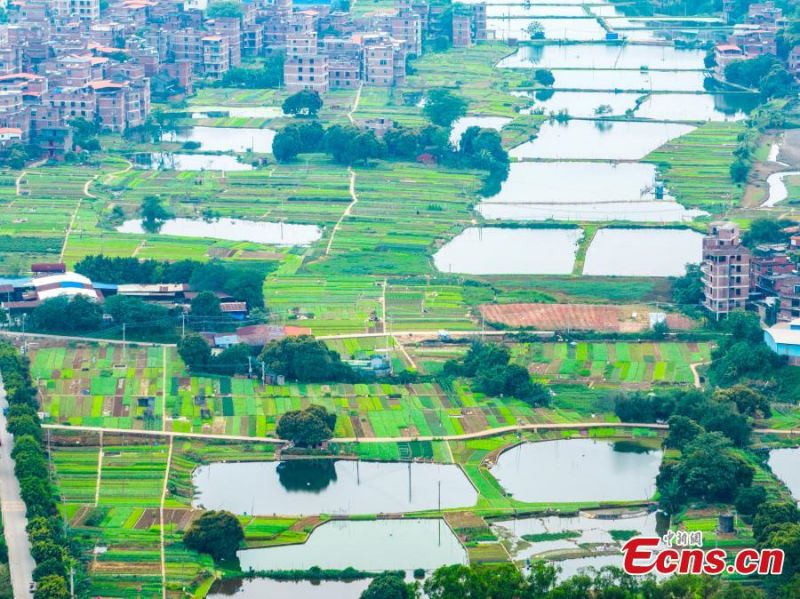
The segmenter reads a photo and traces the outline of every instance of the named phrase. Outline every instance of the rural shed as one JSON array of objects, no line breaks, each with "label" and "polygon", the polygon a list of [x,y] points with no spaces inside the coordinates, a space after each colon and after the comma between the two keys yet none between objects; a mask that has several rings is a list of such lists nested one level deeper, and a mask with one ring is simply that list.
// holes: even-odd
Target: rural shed
[{"label": "rural shed", "polygon": [[780,323],[764,331],[764,340],[768,347],[775,353],[779,355],[788,357],[790,364],[796,365],[800,365],[800,319],[796,319],[788,323]]}]

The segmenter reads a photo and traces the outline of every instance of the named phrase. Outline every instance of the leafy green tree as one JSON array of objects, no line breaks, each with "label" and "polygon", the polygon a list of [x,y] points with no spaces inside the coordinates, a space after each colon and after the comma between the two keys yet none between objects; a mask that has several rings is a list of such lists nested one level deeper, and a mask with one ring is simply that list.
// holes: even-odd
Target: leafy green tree
[{"label": "leafy green tree", "polygon": [[436,88],[428,91],[426,95],[426,100],[423,110],[424,115],[435,125],[450,128],[454,121],[466,114],[468,103],[462,98],[443,88]]},{"label": "leafy green tree", "polygon": [[191,371],[201,371],[206,368],[211,361],[211,349],[208,344],[202,336],[195,334],[190,334],[181,339],[178,344],[178,352],[181,358]]},{"label": "leafy green tree", "polygon": [[278,162],[289,162],[295,159],[299,153],[303,151],[300,135],[297,127],[287,126],[278,132],[273,141],[272,152]]},{"label": "leafy green tree", "polygon": [[324,104],[318,92],[311,90],[301,90],[285,99],[282,105],[282,109],[284,113],[298,116],[311,117],[315,117]]},{"label": "leafy green tree", "polygon": [[156,196],[152,195],[148,195],[143,198],[140,209],[140,213],[142,220],[142,226],[146,232],[157,232],[166,220],[172,219],[173,215],[163,207],[160,199]]},{"label": "leafy green tree", "polygon": [[221,316],[220,301],[217,295],[210,291],[202,291],[191,300],[191,316],[201,318],[217,318]]},{"label": "leafy green tree", "polygon": [[747,182],[752,163],[748,160],[740,158],[731,163],[729,168],[731,180],[735,183],[743,183]]},{"label": "leafy green tree", "polygon": [[57,575],[48,575],[38,581],[36,590],[34,593],[34,599],[69,599],[70,595],[65,578]]},{"label": "leafy green tree", "polygon": [[555,78],[552,72],[548,69],[537,69],[534,73],[534,80],[544,86],[549,87],[553,86],[555,82]]},{"label": "leafy green tree", "polygon": [[779,549],[783,550],[785,558],[783,572],[783,576],[790,577],[800,571],[800,523],[791,523],[771,531],[763,545],[766,548]]},{"label": "leafy green tree", "polygon": [[759,87],[762,97],[765,99],[789,97],[795,94],[797,89],[797,84],[793,75],[785,68],[780,64],[774,64],[770,70],[759,82]]},{"label": "leafy green tree", "polygon": [[265,57],[261,68],[232,68],[227,71],[219,83],[220,87],[232,87],[250,89],[279,88],[283,83],[283,77],[285,57],[284,52],[273,52]]},{"label": "leafy green tree", "polygon": [[664,447],[682,450],[686,445],[694,440],[705,431],[702,427],[693,420],[687,417],[678,415],[674,415],[668,420],[669,430],[667,436],[664,441]]},{"label": "leafy green tree", "polygon": [[754,538],[760,543],[765,543],[772,532],[788,524],[796,524],[800,523],[800,511],[796,504],[783,501],[767,501],[759,506],[753,520],[752,529]]},{"label": "leafy green tree", "polygon": [[[700,434],[685,445],[677,462],[664,460],[657,478],[657,485],[660,491],[665,490],[673,502],[679,503],[686,499],[731,502],[741,488],[751,486],[754,470],[731,446],[731,442],[718,432]],[[674,496],[679,489],[679,497]]]},{"label": "leafy green tree", "polygon": [[732,62],[725,67],[724,74],[727,81],[746,87],[754,88],[758,88],[761,81],[771,70],[777,63],[777,59],[773,56],[767,55],[763,55],[756,58]]},{"label": "leafy green tree", "polygon": [[736,385],[726,389],[717,389],[713,394],[713,399],[719,402],[730,402],[734,404],[740,414],[752,417],[758,417],[769,418],[772,414],[769,400],[763,393],[744,385]]},{"label": "leafy green tree", "polygon": [[244,532],[239,519],[228,511],[209,511],[202,514],[198,519],[194,521],[184,535],[184,544],[191,549],[211,555],[215,561],[224,561],[234,559],[241,543],[244,539]]},{"label": "leafy green tree", "polygon": [[752,248],[760,244],[773,244],[788,243],[790,235],[785,233],[783,229],[791,223],[770,218],[756,218],[750,224],[750,228],[742,235],[742,240],[745,245]]},{"label": "leafy green tree", "polygon": [[336,419],[336,414],[329,414],[325,408],[320,406],[312,406],[304,410],[285,412],[279,420],[276,430],[278,437],[290,441],[299,447],[315,447],[332,437]]},{"label": "leafy green tree", "polygon": [[373,578],[368,587],[360,594],[360,599],[415,599],[415,594],[408,584],[405,583],[402,576],[392,573],[384,573]]},{"label": "leafy green tree", "polygon": [[206,11],[206,16],[208,19],[223,18],[237,18],[242,16],[242,8],[240,2],[237,0],[216,0],[208,4]]},{"label": "leafy green tree", "polygon": [[289,379],[304,382],[318,382],[353,381],[356,377],[354,371],[346,364],[342,362],[338,353],[329,349],[324,343],[311,336],[304,335],[286,338],[268,343],[264,348],[260,356],[270,372],[282,375]]},{"label": "leafy green tree", "polygon": [[111,316],[115,323],[120,324],[124,323],[136,332],[149,333],[163,332],[172,327],[169,310],[161,306],[144,301],[139,298],[128,296],[115,295],[107,298],[103,306],[104,311]]},{"label": "leafy green tree", "polygon": [[674,302],[681,306],[696,306],[700,304],[704,298],[704,286],[702,280],[702,273],[698,264],[687,264],[685,273],[683,276],[676,278],[672,281],[672,297]]},{"label": "leafy green tree", "polygon": [[226,348],[211,361],[213,365],[212,369],[214,373],[232,376],[245,374],[249,373],[250,361],[252,354],[249,344],[239,343]]},{"label": "leafy green tree", "polygon": [[767,497],[766,489],[762,486],[758,485],[754,485],[740,489],[735,498],[734,504],[737,512],[746,516],[754,515],[762,504],[766,501]]},{"label": "leafy green tree", "polygon": [[264,275],[261,271],[249,269],[238,269],[230,272],[222,288],[225,292],[238,299],[246,302],[249,309],[259,308],[260,309],[264,308]]},{"label": "leafy green tree", "polygon": [[545,39],[545,29],[543,25],[540,21],[531,21],[526,28],[526,32],[531,40],[541,40]]},{"label": "leafy green tree", "polygon": [[34,580],[41,580],[48,576],[57,576],[62,578],[66,577],[67,573],[66,568],[63,561],[58,559],[48,559],[37,564],[33,572],[33,576]]},{"label": "leafy green tree", "polygon": [[76,295],[71,298],[64,296],[47,299],[31,312],[33,329],[43,332],[58,333],[84,333],[98,330],[102,323],[102,310],[96,302],[83,295]]}]

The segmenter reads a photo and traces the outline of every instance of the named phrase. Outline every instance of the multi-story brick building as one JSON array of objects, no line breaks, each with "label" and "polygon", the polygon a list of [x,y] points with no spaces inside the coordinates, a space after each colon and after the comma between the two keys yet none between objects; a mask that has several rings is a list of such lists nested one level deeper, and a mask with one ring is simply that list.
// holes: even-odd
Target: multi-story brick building
[{"label": "multi-story brick building", "polygon": [[745,309],[748,300],[750,284],[750,251],[741,243],[739,226],[733,223],[715,222],[710,225],[709,234],[704,237],[702,246],[703,260],[701,267],[704,290],[704,305],[717,319],[733,311]]},{"label": "multi-story brick building", "polygon": [[310,33],[291,33],[287,35],[287,54],[284,66],[284,81],[287,91],[294,92],[306,89],[323,93],[329,90],[328,67],[328,56],[320,51],[318,45],[318,38],[316,32]]},{"label": "multi-story brick building", "polygon": [[100,0],[52,0],[52,8],[56,15],[60,17],[76,17],[82,20],[94,21],[100,18]]},{"label": "multi-story brick building", "polygon": [[483,41],[487,39],[486,15],[486,5],[482,3],[476,4],[468,4],[454,3],[452,11],[452,43],[454,47],[468,47],[479,41]]},{"label": "multi-story brick building", "polygon": [[365,84],[370,86],[387,87],[405,84],[406,58],[406,50],[402,41],[396,40],[386,33],[365,34],[361,38],[363,49],[363,68],[362,77]]}]

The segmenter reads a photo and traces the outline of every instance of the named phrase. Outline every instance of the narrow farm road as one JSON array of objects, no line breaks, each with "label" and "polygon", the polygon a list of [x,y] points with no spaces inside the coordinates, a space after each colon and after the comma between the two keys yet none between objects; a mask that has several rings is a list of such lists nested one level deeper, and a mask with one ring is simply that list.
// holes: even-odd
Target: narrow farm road
[{"label": "narrow farm road", "polygon": [[699,362],[690,364],[690,368],[692,372],[694,385],[697,389],[702,388],[702,385],[699,373],[697,368],[706,364],[709,362]]},{"label": "narrow farm road", "polygon": [[[652,423],[592,422],[554,423],[544,423],[513,425],[458,435],[430,436],[368,437],[355,437],[333,438],[332,442],[347,443],[351,442],[366,443],[406,442],[415,441],[460,441],[485,438],[510,433],[526,431],[575,430],[613,427],[620,429],[640,428],[655,430],[667,430],[669,425]],[[44,424],[43,429],[66,431],[99,432],[138,436],[222,440],[286,444],[284,440],[273,437],[260,437],[237,435],[226,435],[186,432],[125,429],[102,427],[78,426],[59,424]],[[800,428],[788,429],[757,428],[752,431],[758,434],[774,434],[800,437]]]},{"label": "narrow farm road", "polygon": [[21,497],[20,486],[14,472],[14,461],[11,456],[14,445],[13,437],[6,429],[6,418],[2,411],[8,406],[5,389],[0,378],[0,439],[2,443],[0,447],[0,509],[2,516],[5,540],[8,548],[10,575],[13,591],[13,596],[17,599],[28,599],[32,597],[29,589],[35,565],[26,529],[27,525],[26,508]]},{"label": "narrow farm road", "polygon": [[100,444],[98,456],[97,474],[96,481],[96,485],[94,505],[96,507],[98,506],[101,486],[102,472],[102,466],[104,454],[103,445],[103,432],[101,431],[99,435],[99,444]]},{"label": "narrow farm road", "polygon": [[166,599],[166,567],[165,548],[164,517],[164,507],[168,486],[168,482],[173,451],[173,441],[174,437],[170,436],[166,467],[161,497],[159,515],[160,513],[160,555],[162,582],[162,599]]},{"label": "narrow farm road", "polygon": [[361,94],[363,86],[363,81],[358,87],[354,101],[350,111],[348,112],[347,116],[349,121],[353,124],[355,123],[353,116],[356,111],[357,111],[360,101]]},{"label": "narrow farm road", "polygon": [[336,234],[339,229],[342,222],[346,217],[350,215],[353,208],[358,202],[358,198],[355,191],[356,179],[356,172],[350,167],[347,168],[350,175],[349,192],[351,197],[351,201],[333,228],[329,241],[326,248],[325,255],[329,255]]}]

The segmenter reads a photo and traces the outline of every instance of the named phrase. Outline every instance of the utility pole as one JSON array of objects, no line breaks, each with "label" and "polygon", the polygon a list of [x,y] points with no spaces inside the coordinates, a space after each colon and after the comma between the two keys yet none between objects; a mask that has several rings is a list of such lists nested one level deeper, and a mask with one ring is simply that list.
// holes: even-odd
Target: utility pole
[{"label": "utility pole", "polygon": [[185,318],[186,316],[185,312],[182,312],[181,317],[182,321],[181,338],[185,338]]},{"label": "utility pole", "polygon": [[264,386],[266,381],[265,374],[265,363],[262,359],[261,364],[261,372],[262,386]]},{"label": "utility pole", "polygon": [[252,378],[253,373],[252,362],[252,357],[248,355],[248,378]]},{"label": "utility pole", "polygon": [[126,333],[126,323],[122,323],[122,330],[123,352],[123,360],[127,362],[127,354]]}]

